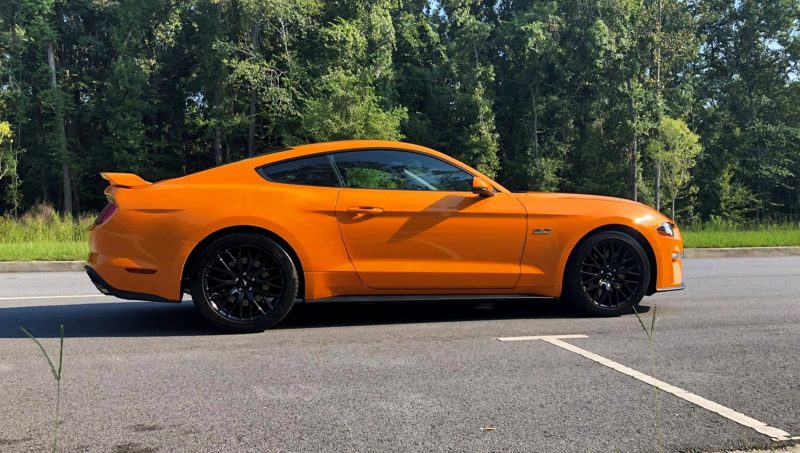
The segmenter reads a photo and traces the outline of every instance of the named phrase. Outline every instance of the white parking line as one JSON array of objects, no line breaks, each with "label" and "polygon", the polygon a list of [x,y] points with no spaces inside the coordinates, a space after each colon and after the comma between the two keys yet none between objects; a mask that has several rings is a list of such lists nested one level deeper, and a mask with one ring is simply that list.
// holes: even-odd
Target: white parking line
[{"label": "white parking line", "polygon": [[718,414],[741,425],[748,427],[777,441],[799,440],[800,436],[793,437],[787,432],[767,424],[697,395],[635,370],[596,354],[561,340],[573,338],[587,338],[587,335],[573,335],[530,336],[516,337],[499,337],[499,341],[516,341],[541,340],[575,353],[634,378],[696,405]]},{"label": "white parking line", "polygon": [[57,295],[35,296],[24,296],[4,297],[0,297],[0,301],[13,300],[20,300],[43,299],[52,299],[75,298],[88,298],[111,297],[106,295],[97,293],[99,294],[85,295]]}]

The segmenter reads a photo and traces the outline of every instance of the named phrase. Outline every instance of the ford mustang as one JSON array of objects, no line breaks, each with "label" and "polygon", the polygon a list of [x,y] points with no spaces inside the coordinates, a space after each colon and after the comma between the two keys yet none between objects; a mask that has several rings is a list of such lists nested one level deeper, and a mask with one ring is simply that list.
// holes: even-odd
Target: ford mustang
[{"label": "ford mustang", "polygon": [[679,230],[671,220],[643,204],[611,197],[553,193],[512,193],[482,173],[446,155],[419,145],[388,141],[358,140],[302,145],[173,179],[152,183],[130,173],[104,173],[108,203],[91,227],[87,274],[101,292],[126,299],[177,302],[188,292],[201,315],[220,328],[236,332],[262,331],[283,320],[295,302],[497,298],[557,297],[586,314],[604,316],[622,314],[654,292],[682,289],[683,242]]}]

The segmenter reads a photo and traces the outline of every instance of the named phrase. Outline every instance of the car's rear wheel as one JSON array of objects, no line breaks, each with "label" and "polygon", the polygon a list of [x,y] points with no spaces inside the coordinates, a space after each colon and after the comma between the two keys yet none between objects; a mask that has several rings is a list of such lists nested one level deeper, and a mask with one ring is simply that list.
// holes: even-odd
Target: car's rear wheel
[{"label": "car's rear wheel", "polygon": [[202,316],[218,327],[232,332],[255,332],[262,331],[280,322],[291,309],[298,292],[299,280],[295,265],[286,250],[279,244],[264,236],[251,233],[236,233],[219,238],[210,244],[198,257],[192,273],[191,290],[193,301]]},{"label": "car's rear wheel", "polygon": [[624,233],[615,231],[607,231],[594,234],[579,244],[569,261],[565,270],[564,289],[563,294],[565,298],[573,307],[586,314],[604,316],[614,316],[628,312],[631,306],[638,304],[644,296],[648,286],[650,277],[650,264],[644,250],[637,240]]}]

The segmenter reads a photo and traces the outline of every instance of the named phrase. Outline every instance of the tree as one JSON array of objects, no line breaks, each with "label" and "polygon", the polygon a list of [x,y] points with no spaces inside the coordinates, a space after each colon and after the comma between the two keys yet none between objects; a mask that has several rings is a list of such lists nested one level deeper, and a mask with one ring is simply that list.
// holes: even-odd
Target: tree
[{"label": "tree", "polygon": [[312,70],[307,76],[309,80],[308,94],[303,97],[298,126],[295,131],[287,132],[287,141],[291,143],[351,138],[401,139],[400,125],[407,117],[407,111],[404,107],[394,105],[390,97],[393,92],[392,53],[394,46],[394,32],[389,13],[392,2],[377,1],[366,5],[360,2],[341,4],[328,5],[322,16],[330,16],[330,23],[316,31],[316,48],[320,64],[319,75]]},{"label": "tree", "polygon": [[0,182],[5,177],[10,175],[16,168],[15,156],[13,154],[13,136],[10,124],[5,121],[0,121]]},{"label": "tree", "polygon": [[713,183],[713,189],[718,201],[718,210],[714,215],[724,220],[740,222],[750,213],[756,210],[758,200],[747,187],[740,182],[734,180],[735,171],[733,165],[729,164],[724,167],[719,176]]},{"label": "tree", "polygon": [[693,133],[682,120],[663,117],[659,124],[657,138],[652,140],[648,146],[648,150],[660,169],[666,192],[671,201],[671,211],[673,219],[676,213],[675,206],[677,199],[689,185],[691,181],[691,169],[695,166],[697,158],[703,148],[699,143],[699,136]]},{"label": "tree", "polygon": [[18,165],[20,150],[15,144],[11,127],[8,122],[0,121],[0,184],[5,178],[5,195],[4,200],[8,205],[12,214],[16,215],[20,206],[21,200],[20,186],[21,182],[19,176]]},{"label": "tree", "polygon": [[[771,212],[784,211],[788,205],[797,206],[797,195],[800,191],[794,162],[800,159],[800,148],[797,144],[800,120],[796,104],[798,83],[796,75],[800,37],[796,32],[797,19],[800,15],[800,4],[795,0],[781,0],[766,2],[732,2],[714,0],[692,4],[698,24],[696,34],[705,40],[698,56],[697,66],[700,74],[694,117],[706,151],[698,167],[698,177],[708,181],[720,180],[724,171],[733,172],[732,179],[744,185],[757,199],[755,215],[759,217]],[[720,199],[712,191],[706,191],[699,197],[705,212],[718,212]]]},{"label": "tree", "polygon": [[381,108],[379,97],[357,77],[342,70],[335,70],[322,77],[315,97],[306,101],[304,114],[300,124],[300,130],[294,140],[301,142],[312,141],[323,141],[347,139],[380,139],[401,140],[400,123],[408,117],[404,108],[396,108],[386,111]]},{"label": "tree", "polygon": [[[57,36],[48,23],[43,21],[39,24],[42,33],[40,38],[46,51],[47,64],[49,71],[50,89],[43,97],[43,107],[52,111],[52,131],[49,141],[53,154],[60,162],[62,174],[62,189],[63,201],[62,208],[65,213],[72,213],[74,208],[73,201],[73,192],[71,171],[72,159],[67,144],[65,125],[65,94],[58,86],[58,69],[56,65],[55,48],[57,44]],[[52,9],[52,3],[41,5],[44,13],[56,20],[58,13]]]}]

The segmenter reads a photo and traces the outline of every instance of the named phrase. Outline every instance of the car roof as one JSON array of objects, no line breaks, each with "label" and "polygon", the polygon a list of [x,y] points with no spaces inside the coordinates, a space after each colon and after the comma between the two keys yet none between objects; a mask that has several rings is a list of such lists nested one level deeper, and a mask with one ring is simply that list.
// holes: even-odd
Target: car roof
[{"label": "car roof", "polygon": [[295,146],[279,151],[264,154],[259,157],[272,157],[264,161],[272,162],[299,157],[313,154],[356,149],[362,149],[366,148],[373,149],[403,149],[420,151],[437,155],[441,153],[434,150],[415,144],[396,141],[384,140],[344,140],[337,141],[314,143]]}]

